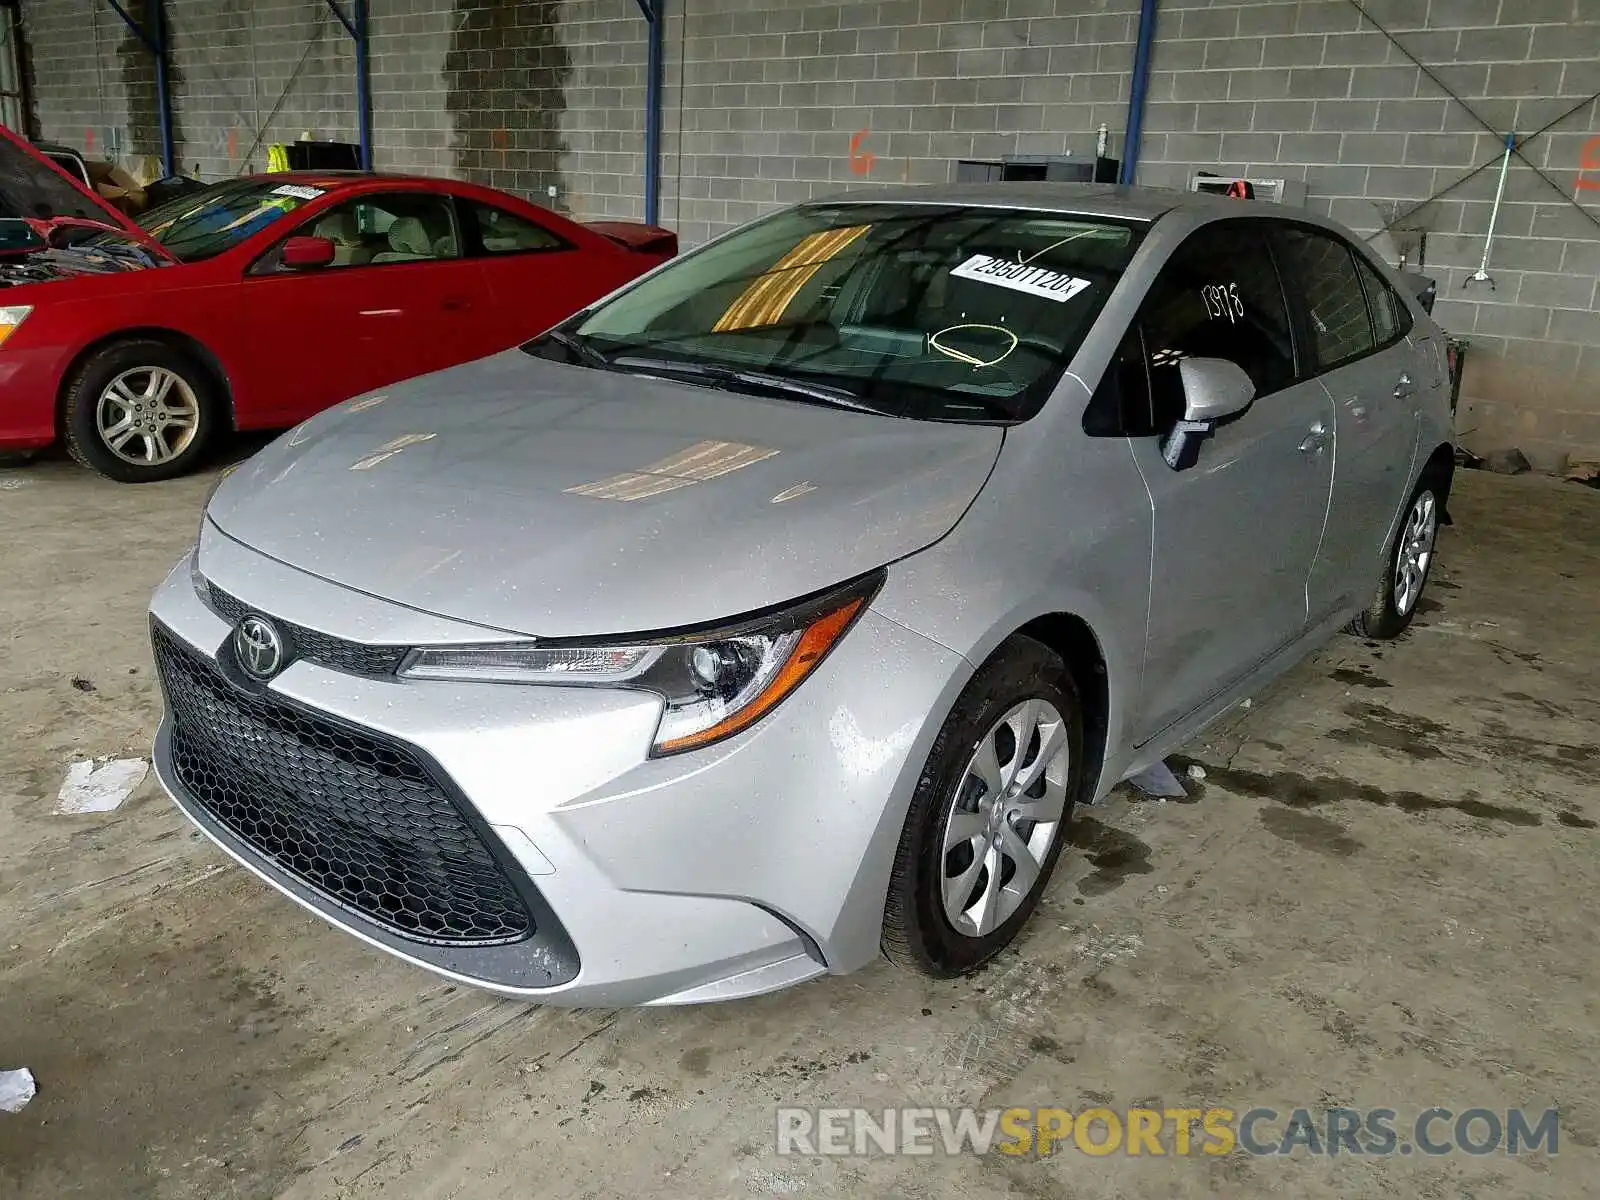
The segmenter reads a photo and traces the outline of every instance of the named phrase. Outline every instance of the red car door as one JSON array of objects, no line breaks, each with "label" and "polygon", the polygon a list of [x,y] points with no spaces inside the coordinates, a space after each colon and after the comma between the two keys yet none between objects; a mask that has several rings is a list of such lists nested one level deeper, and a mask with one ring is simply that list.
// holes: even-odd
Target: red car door
[{"label": "red car door", "polygon": [[461,362],[488,351],[483,327],[493,309],[480,263],[463,255],[463,239],[450,196],[440,192],[388,191],[364,194],[336,205],[292,231],[294,235],[322,237],[334,243],[334,259],[328,266],[295,270],[282,266],[275,248],[256,263],[242,282],[242,311],[249,338],[250,371],[258,378],[283,380],[282,386],[256,388],[264,403],[240,415],[240,425],[266,427],[289,425],[353,395]]},{"label": "red car door", "polygon": [[606,244],[598,249],[577,245],[548,226],[527,216],[482,201],[458,196],[458,206],[473,252],[477,254],[494,297],[492,328],[495,342],[483,352],[515,346],[540,333],[639,273],[645,265]]}]

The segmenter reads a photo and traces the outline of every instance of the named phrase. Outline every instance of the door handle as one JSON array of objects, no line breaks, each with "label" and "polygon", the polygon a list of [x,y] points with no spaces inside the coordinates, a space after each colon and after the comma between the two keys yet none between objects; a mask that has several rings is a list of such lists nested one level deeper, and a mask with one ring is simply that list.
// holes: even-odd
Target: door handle
[{"label": "door handle", "polygon": [[1402,373],[1397,382],[1393,394],[1398,399],[1402,399],[1410,395],[1413,390],[1413,381],[1408,373]]},{"label": "door handle", "polygon": [[462,295],[444,297],[441,303],[443,310],[452,312],[465,311],[471,307],[471,301],[470,297]]},{"label": "door handle", "polygon": [[1311,426],[1308,436],[1300,444],[1298,448],[1302,454],[1320,454],[1326,446],[1328,437],[1328,431],[1326,425],[1320,421]]}]

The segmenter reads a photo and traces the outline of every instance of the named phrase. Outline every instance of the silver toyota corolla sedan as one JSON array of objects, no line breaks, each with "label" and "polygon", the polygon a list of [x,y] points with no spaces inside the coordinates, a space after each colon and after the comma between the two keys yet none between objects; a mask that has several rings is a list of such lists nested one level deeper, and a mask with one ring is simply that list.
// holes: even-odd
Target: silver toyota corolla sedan
[{"label": "silver toyota corolla sedan", "polygon": [[787,209],[666,265],[520,348],[347,402],[294,429],[225,479],[208,503],[197,545],[155,594],[150,626],[166,703],[155,763],[175,801],[222,848],[295,901],[375,946],[460,981],[554,1003],[614,1006],[740,998],[888,958],[936,976],[969,972],[1016,938],[1047,885],[1073,811],[1163,756],[1345,625],[1381,639],[1407,627],[1425,584],[1452,474],[1444,337],[1401,280],[1344,229],[1302,210],[1212,197],[1050,184],[872,192]]}]

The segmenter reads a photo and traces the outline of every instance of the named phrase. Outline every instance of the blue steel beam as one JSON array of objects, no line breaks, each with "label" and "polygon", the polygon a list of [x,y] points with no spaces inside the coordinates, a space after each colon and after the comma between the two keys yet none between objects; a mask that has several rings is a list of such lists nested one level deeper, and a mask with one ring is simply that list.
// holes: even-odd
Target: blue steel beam
[{"label": "blue steel beam", "polygon": [[361,167],[371,171],[373,164],[371,118],[372,112],[370,78],[370,37],[368,0],[351,0],[351,15],[347,17],[335,0],[324,0],[327,6],[355,43],[356,97]]},{"label": "blue steel beam", "polygon": [[1145,105],[1149,81],[1151,55],[1156,29],[1158,0],[1142,0],[1132,73],[1129,103],[1119,177],[1119,184],[1130,185],[1135,182]]},{"label": "blue steel beam", "polygon": [[661,146],[664,62],[664,11],[666,0],[636,0],[647,23],[647,63],[645,129],[645,168],[644,191],[645,219],[647,223],[658,224],[660,219]]}]

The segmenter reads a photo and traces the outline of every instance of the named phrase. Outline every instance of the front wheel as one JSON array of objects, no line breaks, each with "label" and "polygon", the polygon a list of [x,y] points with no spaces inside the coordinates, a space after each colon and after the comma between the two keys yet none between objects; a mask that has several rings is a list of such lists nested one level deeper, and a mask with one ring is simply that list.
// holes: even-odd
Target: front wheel
[{"label": "front wheel", "polygon": [[1370,638],[1384,640],[1395,638],[1409,626],[1417,610],[1433,561],[1441,507],[1435,483],[1425,475],[1414,491],[1403,520],[1387,553],[1385,568],[1369,607],[1351,623],[1350,632]]},{"label": "front wheel", "polygon": [[64,416],[66,449],[76,461],[116,481],[137,483],[167,479],[193,470],[203,455],[217,408],[216,387],[209,374],[190,356],[163,341],[136,339],[110,345],[92,355],[78,370],[67,388]]},{"label": "front wheel", "polygon": [[914,794],[894,863],[880,944],[890,961],[939,978],[974,971],[1014,939],[1039,901],[1064,843],[1065,830],[1083,776],[1083,718],[1072,676],[1059,656],[1037,641],[1019,635],[1005,644],[970,681],[938,735]]}]

